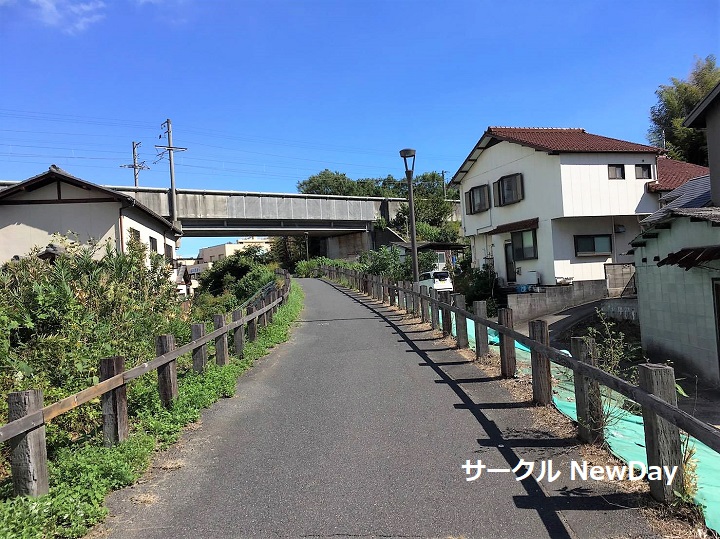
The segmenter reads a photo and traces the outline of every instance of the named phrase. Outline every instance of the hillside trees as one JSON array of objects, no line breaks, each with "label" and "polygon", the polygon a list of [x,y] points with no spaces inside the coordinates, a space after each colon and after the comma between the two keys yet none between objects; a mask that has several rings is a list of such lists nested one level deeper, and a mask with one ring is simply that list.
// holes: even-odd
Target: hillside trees
[{"label": "hillside trees", "polygon": [[648,140],[653,144],[660,147],[665,146],[672,158],[704,166],[708,164],[706,139],[703,131],[681,126],[684,120],[698,103],[720,82],[720,69],[717,65],[715,56],[709,55],[703,60],[697,59],[687,80],[671,78],[671,85],[662,85],[655,91],[658,101],[650,110],[651,127],[648,131]]}]

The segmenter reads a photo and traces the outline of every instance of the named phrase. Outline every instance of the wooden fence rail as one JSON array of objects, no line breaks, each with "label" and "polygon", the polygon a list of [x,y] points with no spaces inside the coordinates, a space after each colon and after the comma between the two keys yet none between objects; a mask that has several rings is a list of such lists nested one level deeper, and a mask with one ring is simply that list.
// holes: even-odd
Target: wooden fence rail
[{"label": "wooden fence rail", "polygon": [[[459,302],[443,301],[445,294],[437,294],[431,289],[428,294],[419,291],[409,283],[386,283],[388,294],[405,300],[398,301],[398,307],[410,314],[416,313],[414,305],[429,305],[431,326],[435,329],[449,330],[445,320],[452,311],[458,320],[473,320],[475,328],[477,356],[487,353],[487,328],[497,331],[500,337],[500,359],[503,377],[515,377],[515,341],[522,344],[531,350],[534,401],[540,404],[548,404],[551,400],[551,385],[549,361],[571,369],[576,381],[576,404],[578,411],[580,436],[583,442],[597,440],[602,429],[599,405],[599,385],[605,386],[642,406],[644,420],[648,463],[659,463],[675,466],[682,471],[682,456],[678,453],[679,428],[720,454],[720,430],[703,422],[677,407],[674,393],[674,370],[666,365],[643,364],[639,368],[642,387],[636,386],[596,366],[594,351],[576,343],[573,353],[580,357],[573,357],[548,345],[546,325],[541,321],[530,321],[532,338],[515,331],[512,326],[512,310],[504,309],[497,322],[487,319],[484,302],[475,302],[474,313],[464,309],[464,298]],[[333,274],[335,279],[362,291],[355,283],[379,283],[378,277],[335,267]],[[660,501],[671,501],[680,484],[662,485],[662,480],[650,481],[651,493]],[[461,332],[458,347],[467,346],[465,335]],[[437,311],[442,312],[443,328],[439,327]],[[320,269],[324,275],[330,275],[327,266]],[[677,472],[675,481],[682,481],[682,472]],[[386,295],[382,293],[373,296],[382,298]],[[668,390],[668,379],[673,382]]]},{"label": "wooden fence rail", "polygon": [[50,405],[42,406],[42,392],[38,390],[15,392],[8,394],[11,411],[8,423],[0,427],[0,442],[9,441],[12,449],[11,464],[15,494],[40,496],[48,492],[44,425],[54,418],[98,397],[102,397],[104,442],[107,446],[117,443],[128,437],[126,383],[154,370],[158,370],[158,390],[163,404],[169,407],[177,396],[176,360],[186,354],[193,354],[193,370],[201,373],[207,362],[207,344],[214,341],[216,346],[216,361],[220,366],[229,362],[227,336],[231,331],[235,338],[235,352],[241,356],[246,324],[248,332],[248,342],[256,339],[258,322],[272,321],[272,315],[282,303],[286,302],[290,291],[290,276],[286,270],[276,270],[276,274],[283,277],[283,284],[278,287],[276,282],[264,287],[245,303],[246,315],[239,309],[232,313],[232,322],[226,323],[226,314],[214,315],[214,331],[206,334],[204,324],[192,324],[192,341],[176,348],[173,335],[158,336],[156,342],[156,358],[124,371],[124,357],[102,358],[100,366],[101,382]]}]

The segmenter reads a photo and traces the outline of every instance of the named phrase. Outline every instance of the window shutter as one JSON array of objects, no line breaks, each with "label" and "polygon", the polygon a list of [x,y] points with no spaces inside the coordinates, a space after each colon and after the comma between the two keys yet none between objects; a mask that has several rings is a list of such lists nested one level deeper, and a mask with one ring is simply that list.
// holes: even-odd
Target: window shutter
[{"label": "window shutter", "polygon": [[517,184],[518,200],[523,200],[524,198],[523,174],[518,174],[517,177]]},{"label": "window shutter", "polygon": [[471,214],[473,213],[472,204],[472,190],[470,190],[465,193],[465,204],[466,214]]},{"label": "window shutter", "polygon": [[493,197],[495,207],[499,206],[503,206],[502,201],[500,195],[500,180],[499,180],[493,183]]}]

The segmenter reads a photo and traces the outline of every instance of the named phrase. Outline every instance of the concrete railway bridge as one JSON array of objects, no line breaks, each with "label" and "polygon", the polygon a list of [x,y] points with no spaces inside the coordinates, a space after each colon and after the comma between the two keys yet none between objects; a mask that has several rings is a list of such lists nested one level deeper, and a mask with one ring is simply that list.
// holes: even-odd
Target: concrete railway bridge
[{"label": "concrete railway bridge", "polygon": [[[344,258],[399,239],[389,231],[375,230],[374,223],[381,217],[389,221],[394,218],[405,199],[393,198],[364,197],[187,189],[175,189],[176,212],[172,212],[173,198],[168,188],[105,186],[111,189],[132,197],[156,213],[170,220],[179,221],[185,237],[246,236],[276,236],[309,235],[327,239],[327,255],[332,258]],[[460,205],[456,202],[452,220],[460,220]]]}]

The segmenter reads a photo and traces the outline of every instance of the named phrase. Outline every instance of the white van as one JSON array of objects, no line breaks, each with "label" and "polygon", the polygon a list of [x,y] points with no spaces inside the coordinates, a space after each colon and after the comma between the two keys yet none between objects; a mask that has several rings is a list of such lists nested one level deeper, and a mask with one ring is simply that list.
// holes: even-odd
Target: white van
[{"label": "white van", "polygon": [[453,285],[448,271],[431,271],[433,272],[422,273],[419,277],[419,286],[429,286],[427,287],[439,291],[453,291]]}]

